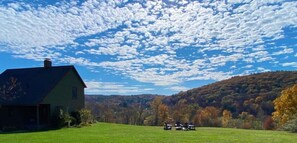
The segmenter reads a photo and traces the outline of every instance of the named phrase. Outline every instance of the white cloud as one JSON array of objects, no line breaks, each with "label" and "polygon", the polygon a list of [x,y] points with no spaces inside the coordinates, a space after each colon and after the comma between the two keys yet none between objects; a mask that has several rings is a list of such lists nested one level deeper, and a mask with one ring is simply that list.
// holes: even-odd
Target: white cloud
[{"label": "white cloud", "polygon": [[252,1],[250,0],[227,0],[227,3],[234,4],[246,3]]},{"label": "white cloud", "polygon": [[136,48],[125,45],[123,46],[119,46],[119,45],[114,47],[111,45],[108,46],[110,47],[101,47],[98,49],[94,49],[84,50],[90,54],[101,55],[119,55],[120,58],[125,58],[125,59],[129,58],[133,58],[134,57],[138,54]]},{"label": "white cloud", "polygon": [[257,70],[261,72],[266,72],[270,71],[270,70],[262,67],[258,67]]},{"label": "white cloud", "polygon": [[75,39],[80,37],[102,32],[108,29],[117,27],[122,22],[132,18],[132,13],[126,8],[115,8],[111,5],[108,5],[104,3],[98,3],[94,1],[86,1],[82,6],[78,6],[69,4],[60,6],[49,6],[37,9],[33,8],[29,5],[17,3],[13,5],[22,5],[22,7],[29,7],[29,10],[20,10],[15,8],[15,6],[9,7],[4,7],[0,6],[0,25],[1,29],[0,42],[8,45],[14,49],[25,48],[30,49],[33,47],[42,47],[46,46],[47,48],[62,45],[76,44]]},{"label": "white cloud", "polygon": [[289,54],[294,52],[294,49],[292,48],[284,47],[283,49],[277,52],[272,53],[272,55],[278,55]]},{"label": "white cloud", "polygon": [[228,62],[235,62],[243,58],[244,55],[240,54],[232,54],[234,55],[225,56],[221,55],[209,58],[210,62],[210,64],[214,65],[218,65],[223,66]]},{"label": "white cloud", "polygon": [[67,63],[75,65],[74,64],[85,66],[92,67],[99,67],[100,65],[98,63],[92,62],[89,60],[85,58],[80,57],[78,58],[73,57],[69,56],[66,56],[57,60],[59,61],[57,62],[62,63]]},{"label": "white cloud", "polygon": [[252,59],[251,61],[252,63],[257,62],[261,62],[273,60],[273,59],[270,55],[268,51],[256,51],[253,53],[248,53],[250,54],[246,55],[247,59],[251,58]]},{"label": "white cloud", "polygon": [[182,86],[175,86],[168,88],[170,89],[177,92],[189,90],[189,88]]},{"label": "white cloud", "polygon": [[87,94],[102,94],[106,95],[113,94],[129,94],[127,95],[138,94],[144,92],[154,90],[151,88],[142,88],[139,86],[129,86],[122,84],[124,83],[110,82],[104,82],[92,81],[89,81],[85,82],[87,86],[86,91]]},{"label": "white cloud", "polygon": [[297,67],[297,62],[290,62],[286,63],[284,63],[281,65],[288,67],[286,66]]},{"label": "white cloud", "polygon": [[252,65],[248,65],[244,66],[244,68],[252,68],[254,66]]}]

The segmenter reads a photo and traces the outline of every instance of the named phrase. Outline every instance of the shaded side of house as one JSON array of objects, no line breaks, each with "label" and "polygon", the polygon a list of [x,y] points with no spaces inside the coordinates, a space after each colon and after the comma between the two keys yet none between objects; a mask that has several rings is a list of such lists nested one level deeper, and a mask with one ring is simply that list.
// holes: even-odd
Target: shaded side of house
[{"label": "shaded side of house", "polygon": [[52,124],[52,120],[56,117],[61,109],[64,111],[71,112],[84,108],[84,89],[86,86],[74,66],[51,66],[51,61],[47,59],[44,62],[44,67],[16,69],[9,69],[3,72],[0,76],[0,129],[32,129],[46,127],[50,126]]}]

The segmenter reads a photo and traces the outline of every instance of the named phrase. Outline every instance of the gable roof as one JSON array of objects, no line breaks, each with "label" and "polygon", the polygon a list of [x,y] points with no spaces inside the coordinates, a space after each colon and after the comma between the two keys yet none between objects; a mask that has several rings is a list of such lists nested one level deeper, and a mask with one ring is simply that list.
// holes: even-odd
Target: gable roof
[{"label": "gable roof", "polygon": [[[73,70],[81,82],[84,87],[86,87],[85,83],[83,81],[74,67],[75,66],[58,66],[54,67],[47,68],[43,67],[33,68],[13,69],[9,69],[3,72],[0,76],[0,85],[4,85],[9,83],[11,78],[13,78],[17,80],[17,84],[20,84],[15,88],[19,88],[19,90],[10,95],[8,95],[12,97],[6,98],[0,98],[0,104],[5,105],[36,105],[42,102],[42,101],[49,93],[63,78],[69,71]],[[1,97],[1,92],[0,95]]]}]

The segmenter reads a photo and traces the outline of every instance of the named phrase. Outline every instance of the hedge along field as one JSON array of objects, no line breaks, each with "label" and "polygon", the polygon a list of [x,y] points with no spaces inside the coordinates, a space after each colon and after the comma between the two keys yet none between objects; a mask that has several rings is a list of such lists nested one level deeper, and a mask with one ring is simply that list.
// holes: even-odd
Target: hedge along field
[{"label": "hedge along field", "polygon": [[291,143],[296,142],[297,138],[297,134],[280,131],[249,130],[238,129],[216,128],[199,127],[194,131],[178,131],[174,130],[164,131],[162,127],[136,126],[117,124],[102,123],[98,123],[88,127],[78,128],[65,128],[58,130],[42,131],[38,132],[16,133],[0,133],[0,142],[3,143]]}]

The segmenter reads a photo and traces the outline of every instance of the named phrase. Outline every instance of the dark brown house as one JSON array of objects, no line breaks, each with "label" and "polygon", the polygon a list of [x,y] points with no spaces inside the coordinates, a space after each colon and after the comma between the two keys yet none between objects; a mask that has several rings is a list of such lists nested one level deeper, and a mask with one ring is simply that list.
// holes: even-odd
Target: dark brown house
[{"label": "dark brown house", "polygon": [[44,127],[51,124],[51,119],[61,110],[71,112],[84,108],[84,89],[86,86],[74,66],[51,66],[51,61],[47,58],[44,62],[44,67],[16,69],[9,69],[3,72],[0,76],[0,130],[10,128],[15,129],[28,129]]}]

